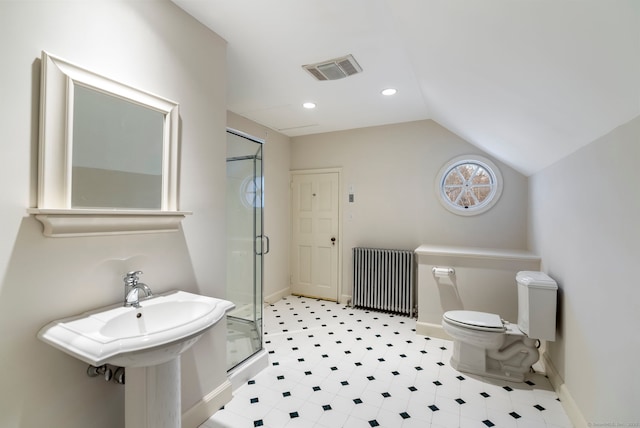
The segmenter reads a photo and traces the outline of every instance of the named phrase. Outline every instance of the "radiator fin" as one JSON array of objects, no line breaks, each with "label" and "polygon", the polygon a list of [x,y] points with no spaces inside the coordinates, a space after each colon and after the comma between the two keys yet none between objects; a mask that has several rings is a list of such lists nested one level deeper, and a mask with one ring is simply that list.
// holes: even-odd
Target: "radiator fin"
[{"label": "radiator fin", "polygon": [[354,286],[353,299],[353,306],[407,315],[411,317],[415,315],[414,251],[355,247],[353,253]]}]

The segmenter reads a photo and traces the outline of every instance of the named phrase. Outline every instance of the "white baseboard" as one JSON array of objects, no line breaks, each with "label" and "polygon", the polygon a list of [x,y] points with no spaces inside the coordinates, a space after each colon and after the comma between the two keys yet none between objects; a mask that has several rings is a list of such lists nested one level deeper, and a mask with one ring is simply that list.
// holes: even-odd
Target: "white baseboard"
[{"label": "white baseboard", "polygon": [[346,305],[351,306],[352,302],[352,297],[353,296],[349,295],[342,294],[339,299],[339,303]]},{"label": "white baseboard", "polygon": [[264,302],[268,304],[272,304],[291,294],[291,290],[290,287],[286,287],[276,292],[266,296],[264,296]]},{"label": "white baseboard", "polygon": [[435,324],[417,321],[416,324],[416,333],[421,335],[448,340],[453,340],[444,330],[440,324]]},{"label": "white baseboard", "polygon": [[197,403],[182,415],[182,428],[197,428],[213,415],[217,411],[223,406],[227,404],[232,398],[232,385],[229,380],[225,380],[223,383],[204,397]]},{"label": "white baseboard", "polygon": [[581,411],[574,400],[562,378],[548,356],[546,351],[542,355],[547,377],[548,377],[552,386],[556,392],[564,409],[575,428],[585,428],[589,426]]}]

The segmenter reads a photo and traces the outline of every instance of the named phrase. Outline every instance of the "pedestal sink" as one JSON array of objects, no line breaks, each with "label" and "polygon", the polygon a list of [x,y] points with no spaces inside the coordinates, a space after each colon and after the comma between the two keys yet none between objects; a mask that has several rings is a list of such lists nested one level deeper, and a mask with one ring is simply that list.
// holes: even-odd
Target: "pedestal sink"
[{"label": "pedestal sink", "polygon": [[181,413],[180,398],[180,354],[192,346],[204,332],[224,318],[226,313],[235,307],[231,302],[181,291],[175,291],[141,301],[139,308],[114,305],[90,311],[83,314],[51,322],[39,331],[38,337],[45,342],[91,365],[98,366],[109,364],[126,367],[125,398],[125,424],[126,428],[159,427],[180,428]]}]

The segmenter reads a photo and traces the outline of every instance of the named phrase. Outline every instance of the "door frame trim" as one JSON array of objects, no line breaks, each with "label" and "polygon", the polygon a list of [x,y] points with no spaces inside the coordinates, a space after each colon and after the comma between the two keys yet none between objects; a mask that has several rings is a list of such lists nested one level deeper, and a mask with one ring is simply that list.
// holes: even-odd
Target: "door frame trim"
[{"label": "door frame trim", "polygon": [[[343,275],[343,253],[342,249],[343,219],[343,192],[342,167],[331,167],[329,168],[303,169],[298,169],[290,170],[290,202],[289,200],[291,221],[290,222],[289,256],[291,261],[292,256],[293,240],[293,193],[293,177],[296,175],[304,175],[330,173],[338,173],[338,241],[337,248],[338,252],[337,279],[337,289],[335,298],[337,303],[345,303],[342,295]],[[292,274],[291,270],[292,266],[290,261],[290,278]]]}]

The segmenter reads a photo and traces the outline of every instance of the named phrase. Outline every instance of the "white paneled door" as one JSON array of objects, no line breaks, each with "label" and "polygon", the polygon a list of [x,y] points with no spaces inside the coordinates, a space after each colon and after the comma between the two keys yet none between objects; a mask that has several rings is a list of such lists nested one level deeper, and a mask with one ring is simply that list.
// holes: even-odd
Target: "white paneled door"
[{"label": "white paneled door", "polygon": [[291,289],[294,294],[336,301],[338,297],[339,259],[339,204],[340,200],[339,189],[339,172],[293,172],[292,177],[292,238]]}]

